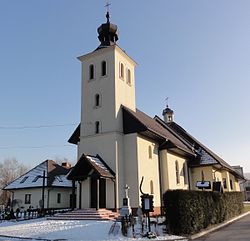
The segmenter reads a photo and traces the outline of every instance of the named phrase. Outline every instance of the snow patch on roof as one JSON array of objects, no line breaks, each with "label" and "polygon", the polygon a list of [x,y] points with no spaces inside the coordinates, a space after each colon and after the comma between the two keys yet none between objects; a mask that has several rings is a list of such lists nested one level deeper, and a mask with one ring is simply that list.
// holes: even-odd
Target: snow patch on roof
[{"label": "snow patch on roof", "polygon": [[67,176],[65,175],[59,175],[57,176],[56,176],[52,184],[52,186],[57,186],[68,187],[72,187],[72,181],[67,179]]},{"label": "snow patch on roof", "polygon": [[[16,189],[34,187],[41,187],[43,184],[43,178],[42,178],[44,170],[47,175],[47,162],[43,162],[25,174],[21,176],[12,182],[3,189],[9,190],[14,189]],[[47,179],[45,179],[45,186],[47,186]],[[38,179],[35,181],[33,180]]]},{"label": "snow patch on roof", "polygon": [[97,165],[102,169],[108,172],[109,172],[108,168],[103,164],[99,158],[90,156],[86,156],[89,160]]}]

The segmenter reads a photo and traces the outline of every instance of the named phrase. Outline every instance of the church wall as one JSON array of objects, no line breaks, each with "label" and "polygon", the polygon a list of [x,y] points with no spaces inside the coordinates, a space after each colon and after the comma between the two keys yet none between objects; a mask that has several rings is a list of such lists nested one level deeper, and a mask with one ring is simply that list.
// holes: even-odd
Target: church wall
[{"label": "church wall", "polygon": [[[138,170],[139,184],[140,184],[142,178],[144,175],[144,179],[142,187],[143,192],[151,194],[155,195],[154,196],[154,206],[156,207],[160,207],[160,198],[161,194],[160,189],[159,170],[158,149],[158,144],[141,136],[137,137],[138,159]],[[152,150],[152,156],[153,157],[149,158],[149,146],[151,146]],[[153,188],[151,188],[151,184],[150,183],[152,180]],[[139,189],[139,185],[138,186]]]},{"label": "church wall", "polygon": [[139,204],[140,199],[139,196],[139,181],[138,172],[137,151],[137,133],[132,133],[134,134],[130,134],[124,135],[124,156],[125,180],[125,184],[126,184],[130,187],[129,192],[130,204],[132,208],[137,208]]},{"label": "church wall", "polygon": [[[184,165],[186,162],[185,158],[175,155],[171,153],[167,153],[167,163],[168,171],[167,169],[168,175],[168,189],[183,189],[187,190],[188,188],[188,180],[187,169],[185,170],[182,169],[187,168]],[[176,162],[178,163],[179,169],[179,183],[177,183],[176,178]],[[186,178],[186,183],[185,185],[184,179],[185,178]],[[185,172],[186,174],[184,174]],[[185,177],[184,176],[185,175]]]},{"label": "church wall", "polygon": [[92,155],[96,156],[96,154],[100,155],[103,160],[110,166],[115,173],[116,169],[116,149],[115,145],[116,141],[117,138],[115,133],[114,132],[112,133],[101,133],[88,137],[82,138],[80,143],[79,144],[79,154],[78,158],[79,160],[81,154],[83,153],[87,155]]},{"label": "church wall", "polygon": [[[205,166],[203,167],[199,167],[191,168],[191,172],[190,170],[191,176],[191,183],[190,183],[192,191],[193,190],[200,190],[202,189],[198,189],[196,186],[197,181],[202,181],[202,170],[204,174],[204,181],[210,181],[211,185],[211,189],[212,188],[213,178],[213,170],[212,166]],[[212,190],[210,189],[209,189],[210,191]]]},{"label": "church wall", "polygon": [[[82,95],[81,104],[82,102],[81,111],[81,136],[89,136],[95,134],[95,122],[98,121],[100,122],[100,128],[103,133],[112,131],[116,131],[115,101],[115,92],[114,75],[115,77],[114,68],[114,55],[113,48],[105,48],[88,55],[81,60],[83,61],[82,66]],[[105,76],[101,76],[101,65],[102,61],[106,61],[107,65],[107,73]],[[94,79],[89,80],[89,67],[92,63],[95,69],[94,74]],[[96,94],[100,94],[100,105],[98,106],[95,105],[95,98]]]},{"label": "church wall", "polygon": [[[123,105],[129,108],[134,111],[136,111],[135,94],[135,78],[134,74],[135,68],[135,64],[119,47],[115,47],[115,73],[114,71],[115,77],[115,114],[117,119],[116,126],[116,130],[123,132],[123,128],[122,115],[121,105]],[[121,77],[121,64],[123,64],[124,68],[124,77]],[[130,76],[131,74],[130,82],[129,84],[128,80],[128,70],[130,70]]]},{"label": "church wall", "polygon": [[160,153],[160,164],[161,176],[162,192],[163,193],[167,191],[168,189],[169,191],[169,183],[171,182],[169,182],[168,159],[167,150],[161,150]]}]

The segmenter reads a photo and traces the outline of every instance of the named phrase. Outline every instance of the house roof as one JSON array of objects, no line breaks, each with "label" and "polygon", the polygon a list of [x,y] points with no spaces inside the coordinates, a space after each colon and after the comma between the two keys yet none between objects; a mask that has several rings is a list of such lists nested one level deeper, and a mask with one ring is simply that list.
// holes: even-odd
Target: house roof
[{"label": "house roof", "polygon": [[231,166],[225,161],[211,150],[191,135],[184,129],[176,123],[174,122],[168,122],[170,123],[166,123],[166,125],[192,145],[195,150],[200,157],[200,163],[197,165],[214,165],[218,164],[236,176],[241,179],[244,179],[244,176],[239,173],[240,172],[235,171],[233,167]]},{"label": "house roof", "polygon": [[162,145],[162,147],[165,146],[169,149],[171,149],[174,151],[180,150],[185,153],[190,155],[195,156],[194,152],[192,151],[192,147],[183,141],[179,139],[168,130],[168,128],[165,128],[161,125],[154,119],[147,115],[143,112],[136,108],[136,112],[133,111],[128,108],[123,106],[122,108],[123,110],[123,123],[124,133],[127,134],[136,132],[139,133],[149,136],[154,135],[158,137],[158,139]]},{"label": "house roof", "polygon": [[72,187],[72,182],[67,179],[66,177],[67,173],[68,175],[69,169],[63,167],[51,160],[46,160],[35,167],[26,173],[22,175],[4,187],[4,190],[11,190],[18,189],[31,188],[42,187],[43,185],[43,174],[45,170],[45,187],[63,187],[67,188]]},{"label": "house roof", "polygon": [[82,154],[81,158],[80,158],[76,164],[72,169],[68,175],[67,178],[70,180],[83,180],[87,178],[87,177],[96,176],[106,178],[111,178],[111,179],[115,177],[115,173],[113,171],[99,155],[95,156],[93,156]]}]

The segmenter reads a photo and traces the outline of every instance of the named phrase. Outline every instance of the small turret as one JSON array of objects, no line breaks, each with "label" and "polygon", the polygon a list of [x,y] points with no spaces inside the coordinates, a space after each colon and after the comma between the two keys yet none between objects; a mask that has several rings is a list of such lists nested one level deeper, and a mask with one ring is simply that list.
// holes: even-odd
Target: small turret
[{"label": "small turret", "polygon": [[165,109],[164,109],[162,114],[164,118],[164,121],[167,123],[173,122],[174,111],[168,107],[168,104]]}]

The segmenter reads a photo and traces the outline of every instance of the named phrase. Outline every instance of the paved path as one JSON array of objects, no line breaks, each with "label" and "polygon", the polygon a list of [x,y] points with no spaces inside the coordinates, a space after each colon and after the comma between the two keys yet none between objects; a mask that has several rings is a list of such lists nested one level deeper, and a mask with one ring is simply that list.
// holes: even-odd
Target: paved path
[{"label": "paved path", "polygon": [[250,214],[241,219],[219,230],[194,240],[198,241],[249,241],[250,239]]}]

